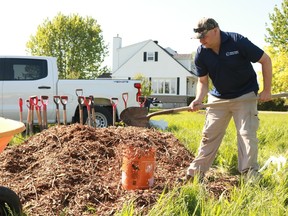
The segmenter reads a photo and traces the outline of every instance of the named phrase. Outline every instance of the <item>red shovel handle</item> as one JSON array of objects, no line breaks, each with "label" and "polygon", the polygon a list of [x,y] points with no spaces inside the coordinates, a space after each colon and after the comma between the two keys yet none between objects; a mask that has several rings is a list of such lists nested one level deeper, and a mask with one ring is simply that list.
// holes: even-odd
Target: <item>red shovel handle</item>
[{"label": "red shovel handle", "polygon": [[41,101],[42,105],[46,105],[47,107],[48,103],[48,98],[50,97],[46,96],[41,96]]},{"label": "red shovel handle", "polygon": [[26,101],[26,105],[28,109],[31,109],[31,99],[27,99]]},{"label": "red shovel handle", "polygon": [[91,98],[89,97],[85,97],[84,102],[88,110],[89,111],[90,111],[91,105]]},{"label": "red shovel handle", "polygon": [[43,106],[43,110],[46,110],[47,108],[48,102],[48,98],[50,97],[46,96],[41,96],[41,102]]},{"label": "red shovel handle", "polygon": [[31,103],[35,106],[39,105],[38,104],[38,97],[36,96],[31,96],[30,99],[31,100],[30,103]]},{"label": "red shovel handle", "polygon": [[[41,103],[41,99],[38,99],[37,106],[36,104],[36,109],[37,109],[41,111],[41,108],[43,104]],[[39,104],[39,102],[40,102],[40,103]]]},{"label": "red shovel handle", "polygon": [[126,93],[122,93],[122,100],[123,98],[125,108],[127,108],[128,95],[127,91]]},{"label": "red shovel handle", "polygon": [[110,100],[113,107],[113,109],[115,109],[118,103],[118,98],[111,98]]},{"label": "red shovel handle", "polygon": [[[142,107],[143,107],[146,101],[146,97],[140,97],[142,96],[138,97],[138,102],[141,108]],[[143,101],[142,102],[142,100],[143,100]]]},{"label": "red shovel handle", "polygon": [[68,101],[68,96],[61,96],[60,98],[62,105],[66,105]]},{"label": "red shovel handle", "polygon": [[23,99],[21,98],[19,98],[19,104],[20,112],[23,112]]}]

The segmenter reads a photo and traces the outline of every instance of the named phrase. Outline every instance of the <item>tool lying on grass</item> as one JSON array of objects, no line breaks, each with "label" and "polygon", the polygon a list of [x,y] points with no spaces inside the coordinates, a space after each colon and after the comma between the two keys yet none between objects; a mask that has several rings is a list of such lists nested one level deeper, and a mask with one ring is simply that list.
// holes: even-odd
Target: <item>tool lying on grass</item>
[{"label": "tool lying on grass", "polygon": [[[149,120],[152,116],[167,114],[171,114],[183,111],[189,111],[191,108],[188,106],[184,107],[181,107],[172,109],[168,109],[160,111],[155,112],[148,114],[148,109],[145,107],[129,107],[123,110],[120,115],[120,119],[127,125],[129,126],[146,127],[150,127]],[[199,108],[213,107],[219,105],[228,104],[236,102],[246,101],[253,100],[257,100],[260,98],[258,97],[254,97],[252,98],[248,98],[229,100],[199,105]],[[288,93],[279,93],[281,94],[277,94],[271,95],[272,99],[283,97],[288,97]]]}]

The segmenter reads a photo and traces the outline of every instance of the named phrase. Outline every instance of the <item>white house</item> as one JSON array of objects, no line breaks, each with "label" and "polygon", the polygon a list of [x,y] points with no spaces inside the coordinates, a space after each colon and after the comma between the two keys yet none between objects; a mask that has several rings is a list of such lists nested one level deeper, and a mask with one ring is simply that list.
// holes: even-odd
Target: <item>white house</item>
[{"label": "white house", "polygon": [[160,46],[157,41],[149,40],[123,47],[122,46],[122,39],[118,36],[113,38],[113,53],[112,78],[127,79],[133,79],[138,73],[147,78],[151,81],[153,93],[150,97],[156,97],[163,102],[163,107],[168,108],[184,106],[187,106],[195,96],[197,78],[193,72],[195,71],[192,54],[179,54],[170,48],[165,49]]}]

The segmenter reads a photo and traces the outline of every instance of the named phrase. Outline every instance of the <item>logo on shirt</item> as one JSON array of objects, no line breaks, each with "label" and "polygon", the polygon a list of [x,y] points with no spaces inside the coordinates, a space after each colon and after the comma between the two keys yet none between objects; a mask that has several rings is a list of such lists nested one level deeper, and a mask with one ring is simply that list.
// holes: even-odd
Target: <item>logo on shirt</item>
[{"label": "logo on shirt", "polygon": [[230,56],[239,54],[239,51],[237,49],[236,51],[226,52],[226,56]]}]

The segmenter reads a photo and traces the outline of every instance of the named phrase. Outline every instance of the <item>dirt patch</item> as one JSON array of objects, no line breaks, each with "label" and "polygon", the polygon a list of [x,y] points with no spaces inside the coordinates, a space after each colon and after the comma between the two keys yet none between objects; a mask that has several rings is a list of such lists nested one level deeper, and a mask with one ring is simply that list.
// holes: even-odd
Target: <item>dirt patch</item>
[{"label": "dirt patch", "polygon": [[[62,211],[67,215],[112,215],[123,208],[124,202],[135,201],[136,211],[147,212],[156,201],[163,190],[168,191],[174,187],[178,179],[184,176],[187,168],[194,157],[185,148],[171,133],[161,132],[155,129],[132,127],[122,127],[94,128],[77,124],[66,126],[54,126],[31,137],[22,144],[16,147],[7,147],[0,157],[0,184],[9,187],[19,194],[25,212],[29,215],[59,215]],[[154,173],[155,180],[152,188],[145,190],[122,190],[121,180],[123,153],[128,145],[145,151],[153,147],[156,151],[156,169]],[[208,190],[217,197],[238,181],[234,178],[227,176],[220,179],[214,178],[208,184]]]}]

